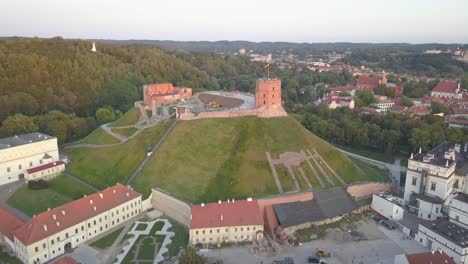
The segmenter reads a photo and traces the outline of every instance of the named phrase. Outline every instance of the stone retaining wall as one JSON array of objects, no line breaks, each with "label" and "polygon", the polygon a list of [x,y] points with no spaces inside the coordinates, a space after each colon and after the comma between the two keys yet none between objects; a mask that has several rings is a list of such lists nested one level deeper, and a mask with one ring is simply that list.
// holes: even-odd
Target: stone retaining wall
[{"label": "stone retaining wall", "polygon": [[190,205],[184,202],[169,195],[161,190],[157,189],[152,189],[151,200],[152,207],[162,212],[169,217],[174,219],[187,227],[191,226],[190,225],[190,221],[191,209]]},{"label": "stone retaining wall", "polygon": [[367,182],[361,182],[363,183],[352,184],[354,185],[349,185],[346,190],[348,193],[356,199],[358,199],[371,196],[372,194],[380,192],[387,192],[392,191],[393,187],[393,183],[389,183]]}]

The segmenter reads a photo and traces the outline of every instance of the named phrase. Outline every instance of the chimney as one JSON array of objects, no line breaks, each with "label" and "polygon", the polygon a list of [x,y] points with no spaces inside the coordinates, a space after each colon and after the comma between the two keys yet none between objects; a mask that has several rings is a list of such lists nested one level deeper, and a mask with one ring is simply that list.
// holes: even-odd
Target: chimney
[{"label": "chimney", "polygon": [[56,224],[58,228],[60,225],[60,224],[57,220]]},{"label": "chimney", "polygon": [[101,198],[102,200],[103,198],[103,193],[99,193],[99,195]]},{"label": "chimney", "polygon": [[234,197],[232,200],[232,203],[236,202],[235,201]]},{"label": "chimney", "polygon": [[230,199],[228,199],[227,202],[230,203]]},{"label": "chimney", "polygon": [[45,224],[44,223],[43,228],[46,232],[47,230],[47,225]]},{"label": "chimney", "polygon": [[51,209],[52,208],[48,208],[47,211],[50,211]]},{"label": "chimney", "polygon": [[93,200],[91,199],[89,200],[90,204],[93,204]]},{"label": "chimney", "polygon": [[413,159],[413,153],[411,153],[410,159]]},{"label": "chimney", "polygon": [[419,152],[421,155],[422,151],[421,146],[419,149]]},{"label": "chimney", "polygon": [[85,195],[84,193],[83,197],[87,197],[86,193]]},{"label": "chimney", "polygon": [[114,195],[116,192],[115,188],[113,191]]},{"label": "chimney", "polygon": [[220,220],[223,221],[223,214],[220,215]]},{"label": "chimney", "polygon": [[218,204],[221,204],[221,200],[218,200]]},{"label": "chimney", "polygon": [[247,201],[250,202],[254,199],[251,198],[247,198]]},{"label": "chimney", "polygon": [[446,167],[450,166],[449,165],[449,161],[447,159],[446,161]]},{"label": "chimney", "polygon": [[129,197],[129,193],[127,192],[126,191],[126,196]]},{"label": "chimney", "polygon": [[60,211],[62,212],[62,215],[65,215],[65,210]]},{"label": "chimney", "polygon": [[436,252],[433,250],[430,252],[433,254]]},{"label": "chimney", "polygon": [[93,210],[96,211],[96,206],[93,206]]},{"label": "chimney", "polygon": [[55,221],[56,219],[56,214],[53,214],[52,216]]},{"label": "chimney", "polygon": [[203,203],[202,202],[201,207],[204,207],[205,204]]}]

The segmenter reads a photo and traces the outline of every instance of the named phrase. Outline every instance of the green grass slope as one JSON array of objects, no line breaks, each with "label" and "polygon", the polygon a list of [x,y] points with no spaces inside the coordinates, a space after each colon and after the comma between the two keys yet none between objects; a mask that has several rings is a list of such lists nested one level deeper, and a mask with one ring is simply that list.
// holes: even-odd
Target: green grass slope
[{"label": "green grass slope", "polygon": [[99,128],[95,129],[92,133],[85,137],[73,143],[73,145],[80,144],[92,144],[105,145],[119,143],[120,141],[112,136],[105,132],[102,128],[98,127]]},{"label": "green grass slope", "polygon": [[141,114],[139,108],[135,107],[133,107],[128,111],[121,117],[117,120],[108,126],[113,127],[125,126],[134,125],[139,119]]},{"label": "green grass slope", "polygon": [[270,152],[273,158],[277,158],[279,154],[288,151],[298,151],[314,147],[347,183],[368,180],[369,176],[353,164],[351,160],[325,141],[312,134],[293,118],[289,117],[262,119],[254,117],[241,117],[225,119],[208,119],[188,121],[181,121],[174,129],[155,155],[153,155],[134,183],[135,189],[148,195],[152,187],[159,187],[182,199],[192,202],[212,202],[219,199],[236,198],[243,198],[249,196],[259,197],[274,194],[278,192],[264,152]]},{"label": "green grass slope", "polygon": [[66,170],[75,176],[80,178],[100,189],[115,185],[117,183],[124,183],[126,179],[130,176],[144,158],[148,147],[153,147],[171,124],[169,121],[154,127],[144,130],[132,139],[122,144],[110,147],[90,148],[66,148],[64,151],[71,156],[72,163]]}]

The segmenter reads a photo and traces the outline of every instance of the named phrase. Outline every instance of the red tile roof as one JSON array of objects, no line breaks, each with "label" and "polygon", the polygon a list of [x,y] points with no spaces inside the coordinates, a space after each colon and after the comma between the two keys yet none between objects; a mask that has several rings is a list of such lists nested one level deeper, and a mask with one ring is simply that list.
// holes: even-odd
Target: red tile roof
[{"label": "red tile roof", "polygon": [[394,104],[393,106],[392,104],[391,110],[398,111],[403,111],[407,109],[407,107],[402,105]]},{"label": "red tile roof", "polygon": [[468,120],[466,119],[454,118],[456,117],[451,117],[448,122],[450,124],[466,125],[468,125]]},{"label": "red tile roof", "polygon": [[78,264],[78,263],[74,258],[67,256],[60,258],[53,262],[53,264]]},{"label": "red tile roof", "polygon": [[458,87],[459,87],[459,83],[452,81],[440,81],[432,91],[434,92],[451,93],[457,93]]},{"label": "red tile roof", "polygon": [[410,112],[411,112],[416,115],[425,115],[430,114],[431,111],[426,107],[424,106],[414,106],[410,108]]},{"label": "red tile roof", "polygon": [[191,221],[190,228],[202,228],[223,227],[234,226],[257,225],[263,225],[263,218],[261,214],[257,200],[252,199],[251,201],[245,200],[227,202],[222,200],[221,204],[217,203],[210,203],[203,206],[199,205],[193,205],[191,212]]},{"label": "red tile roof", "polygon": [[358,79],[356,85],[375,85],[375,86],[379,85],[381,78],[382,77],[374,76],[366,76],[360,75]]},{"label": "red tile roof", "polygon": [[448,256],[445,252],[441,251],[434,251],[434,254],[433,252],[429,252],[412,254],[407,254],[406,257],[408,261],[409,264],[420,264],[424,263],[439,264],[456,264],[456,262]]},{"label": "red tile roof", "polygon": [[[114,186],[58,207],[41,213],[13,232],[13,235],[25,245],[29,245],[73,226],[131,200],[143,195],[121,184],[118,184]],[[46,227],[47,231],[43,228]]]},{"label": "red tile roof", "polygon": [[0,207],[0,233],[6,236],[11,240],[13,240],[12,231],[16,229],[24,224],[24,221],[13,213],[8,210],[4,208]]},{"label": "red tile roof", "polygon": [[36,172],[48,169],[59,166],[65,164],[63,161],[60,160],[58,161],[46,164],[36,167],[27,170],[26,169],[27,173],[31,174]]},{"label": "red tile roof", "polygon": [[355,85],[346,85],[348,86],[343,86],[331,87],[328,89],[332,92],[339,92],[348,91],[352,91],[356,89]]}]

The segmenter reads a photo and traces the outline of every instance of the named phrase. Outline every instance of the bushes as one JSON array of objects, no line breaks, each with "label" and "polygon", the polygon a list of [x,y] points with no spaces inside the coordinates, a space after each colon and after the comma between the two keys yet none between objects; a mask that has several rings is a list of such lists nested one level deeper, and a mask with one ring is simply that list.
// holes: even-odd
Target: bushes
[{"label": "bushes", "polygon": [[47,181],[43,180],[39,180],[35,181],[29,181],[28,184],[28,188],[34,190],[47,189],[49,187],[49,183]]}]

